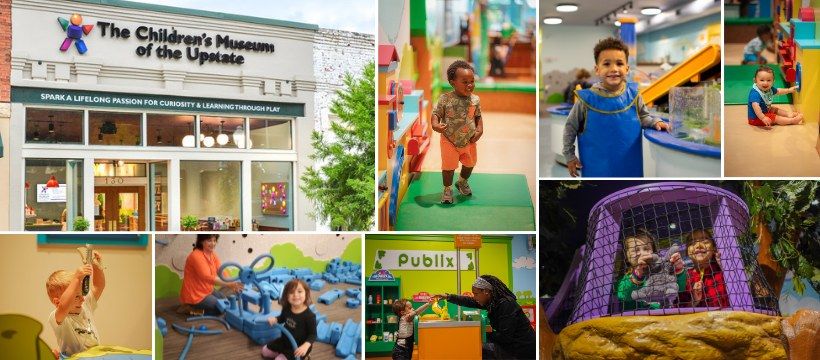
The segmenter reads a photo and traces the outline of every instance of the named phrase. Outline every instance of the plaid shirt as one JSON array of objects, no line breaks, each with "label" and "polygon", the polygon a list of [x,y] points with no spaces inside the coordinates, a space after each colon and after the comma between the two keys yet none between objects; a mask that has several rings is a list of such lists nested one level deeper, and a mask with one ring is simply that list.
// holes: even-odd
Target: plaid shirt
[{"label": "plaid shirt", "polygon": [[692,298],[692,289],[694,284],[701,281],[701,272],[695,268],[687,269],[686,291],[679,294],[679,307],[703,307],[705,306],[717,308],[730,307],[726,286],[721,268],[713,259],[707,268],[703,269],[703,289],[704,295],[699,303],[694,304]]}]

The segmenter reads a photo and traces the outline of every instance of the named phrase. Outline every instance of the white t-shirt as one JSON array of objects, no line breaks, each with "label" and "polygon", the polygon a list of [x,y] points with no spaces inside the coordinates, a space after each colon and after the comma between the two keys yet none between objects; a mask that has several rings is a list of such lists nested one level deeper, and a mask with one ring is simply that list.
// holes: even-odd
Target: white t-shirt
[{"label": "white t-shirt", "polygon": [[56,336],[60,352],[66,355],[72,355],[81,352],[99,344],[99,335],[95,326],[92,315],[98,304],[91,291],[85,297],[80,314],[74,315],[67,315],[61,324],[57,324],[56,319],[56,309],[50,313],[49,322]]}]

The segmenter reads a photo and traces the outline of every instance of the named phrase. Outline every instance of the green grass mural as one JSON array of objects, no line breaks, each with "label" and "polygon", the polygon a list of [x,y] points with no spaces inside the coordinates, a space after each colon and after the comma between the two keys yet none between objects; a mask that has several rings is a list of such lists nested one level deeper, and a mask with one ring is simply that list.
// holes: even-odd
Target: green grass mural
[{"label": "green grass mural", "polygon": [[[299,268],[308,268],[312,271],[318,273],[324,272],[329,261],[315,259],[306,255],[292,243],[286,243],[271,247],[269,252],[275,259],[274,267],[285,267],[290,269]],[[181,277],[175,272],[165,265],[157,265],[155,271],[155,277],[156,299],[164,298],[179,297],[182,281]],[[361,253],[361,238],[356,238],[351,241],[342,253],[340,259],[358,264],[362,264]],[[231,260],[223,261],[223,263]],[[232,272],[236,272],[235,268]]]}]

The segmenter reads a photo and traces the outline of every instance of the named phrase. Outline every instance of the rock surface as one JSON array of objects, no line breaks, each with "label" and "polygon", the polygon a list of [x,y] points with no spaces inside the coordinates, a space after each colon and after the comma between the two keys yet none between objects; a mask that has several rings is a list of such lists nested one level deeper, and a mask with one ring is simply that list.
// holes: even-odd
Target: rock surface
[{"label": "rock surface", "polygon": [[[557,335],[552,354],[552,359],[761,359],[787,359],[787,351],[781,337],[781,317],[736,311],[715,311],[683,315],[606,317],[594,319],[568,326]],[[796,339],[803,339],[810,336],[816,337],[816,319],[813,333],[805,330],[811,328],[809,319],[793,322],[795,328],[803,330],[797,332]]]},{"label": "rock surface", "polygon": [[820,338],[817,336],[820,331],[820,311],[804,309],[800,309],[792,316],[787,318],[783,318],[781,322],[783,334],[789,343],[789,359],[811,359],[820,356]]}]

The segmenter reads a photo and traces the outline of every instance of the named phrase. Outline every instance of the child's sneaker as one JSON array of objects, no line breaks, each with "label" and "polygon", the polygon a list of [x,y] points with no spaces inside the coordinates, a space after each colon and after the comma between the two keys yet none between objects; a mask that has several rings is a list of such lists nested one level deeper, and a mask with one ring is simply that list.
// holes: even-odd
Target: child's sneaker
[{"label": "child's sneaker", "polygon": [[453,202],[452,190],[451,187],[445,187],[442,194],[441,201],[442,204],[452,204]]},{"label": "child's sneaker", "polygon": [[462,181],[460,178],[458,181],[456,181],[455,185],[461,195],[467,196],[471,196],[472,192],[470,187],[466,180]]}]

